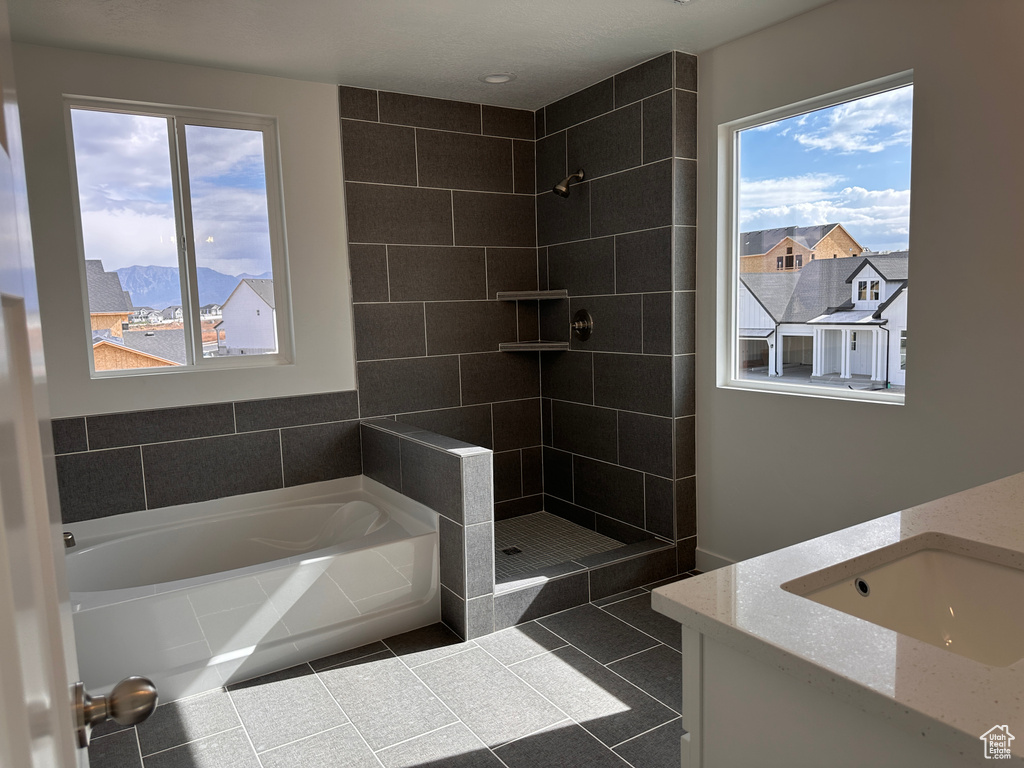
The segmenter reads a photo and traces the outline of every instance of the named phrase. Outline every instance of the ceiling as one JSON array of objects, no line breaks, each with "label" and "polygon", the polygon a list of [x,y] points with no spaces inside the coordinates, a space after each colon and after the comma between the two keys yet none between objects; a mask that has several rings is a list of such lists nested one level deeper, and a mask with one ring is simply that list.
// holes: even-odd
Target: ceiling
[{"label": "ceiling", "polygon": [[[535,109],[640,62],[672,49],[698,53],[824,4],[830,0],[693,0],[685,5],[668,0],[204,0],[9,0],[12,34],[16,41],[127,55],[513,107]],[[502,85],[483,84],[478,78],[494,72],[515,72],[518,79]]]}]

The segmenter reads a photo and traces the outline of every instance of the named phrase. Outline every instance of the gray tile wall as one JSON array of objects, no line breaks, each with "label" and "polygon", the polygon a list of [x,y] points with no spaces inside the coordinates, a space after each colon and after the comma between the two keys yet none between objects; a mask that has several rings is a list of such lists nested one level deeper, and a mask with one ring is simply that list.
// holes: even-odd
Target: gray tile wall
[{"label": "gray tile wall", "polygon": [[439,512],[441,618],[452,630],[466,640],[492,633],[494,629],[494,540],[493,520],[494,494],[500,483],[492,475],[492,451],[403,422],[386,419],[362,421],[363,469],[366,475]]},{"label": "gray tile wall", "polygon": [[355,390],[323,394],[100,415],[53,420],[53,429],[62,516],[65,522],[75,522],[107,516],[357,475],[362,471],[358,420],[358,399]]},{"label": "gray tile wall", "polygon": [[[570,299],[540,305],[541,335],[570,341],[571,352],[542,355],[541,384],[545,509],[631,544],[654,535],[675,543],[678,571],[692,570],[695,548],[694,365],[696,58],[669,52],[543,108],[537,113],[536,185],[540,282],[542,288],[566,288]],[[572,314],[585,307],[595,319],[595,329],[589,341],[570,340],[566,330]],[[586,180],[573,186],[568,200],[553,195],[551,186],[582,167]]]},{"label": "gray tile wall", "polygon": [[391,416],[426,429],[494,450],[495,516],[499,519],[542,509],[540,371],[537,353],[499,353],[500,342],[537,339],[539,329],[537,304],[497,301],[496,292],[538,288],[536,236],[534,115],[530,112],[345,87],[339,88],[361,413],[365,417]]}]

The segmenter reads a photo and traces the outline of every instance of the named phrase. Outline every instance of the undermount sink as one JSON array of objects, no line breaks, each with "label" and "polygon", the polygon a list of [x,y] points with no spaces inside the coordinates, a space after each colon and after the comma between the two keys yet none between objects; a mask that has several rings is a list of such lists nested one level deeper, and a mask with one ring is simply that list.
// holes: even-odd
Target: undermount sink
[{"label": "undermount sink", "polygon": [[993,667],[1007,667],[1024,658],[1024,577],[1020,554],[938,533],[927,533],[782,584],[784,590]]}]

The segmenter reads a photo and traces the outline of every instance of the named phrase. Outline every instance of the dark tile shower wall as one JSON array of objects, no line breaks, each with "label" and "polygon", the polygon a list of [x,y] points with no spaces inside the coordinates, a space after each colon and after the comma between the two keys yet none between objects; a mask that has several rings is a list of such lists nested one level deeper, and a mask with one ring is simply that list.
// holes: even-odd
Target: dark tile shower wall
[{"label": "dark tile shower wall", "polygon": [[[695,528],[693,349],[695,229],[696,58],[669,52],[545,107],[537,113],[537,222],[541,288],[567,288],[570,299],[540,305],[541,337],[570,341],[570,352],[542,354],[543,450],[545,509],[630,544],[654,536],[677,543],[678,571],[694,568]],[[588,309],[596,324],[589,341],[568,337],[568,321],[579,309]],[[568,200],[552,194],[551,185],[582,167],[586,180],[573,186]]]},{"label": "dark tile shower wall", "polygon": [[537,353],[499,353],[500,342],[538,339],[537,304],[497,301],[496,292],[538,289],[535,206],[534,114],[530,112],[345,87],[339,88],[361,416],[395,416],[406,423],[494,450],[495,518],[539,510],[542,505],[540,374]]}]

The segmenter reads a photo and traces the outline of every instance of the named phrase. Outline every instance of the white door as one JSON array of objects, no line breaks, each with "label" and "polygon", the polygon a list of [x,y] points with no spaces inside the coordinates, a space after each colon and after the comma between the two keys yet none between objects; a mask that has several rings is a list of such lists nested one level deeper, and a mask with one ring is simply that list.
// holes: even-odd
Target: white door
[{"label": "white door", "polygon": [[[72,720],[70,682],[78,677],[64,569],[61,533],[52,457],[52,446],[35,285],[35,274],[28,219],[22,151],[15,94],[6,0],[0,0],[0,86],[4,98],[0,119],[0,367],[0,567],[0,766],[41,768],[84,768],[89,764],[85,751],[76,749]],[[48,489],[54,502],[52,515],[47,504]]]}]

